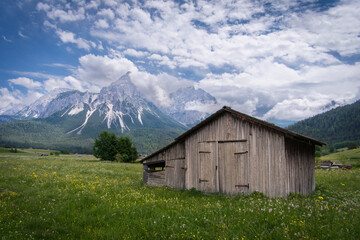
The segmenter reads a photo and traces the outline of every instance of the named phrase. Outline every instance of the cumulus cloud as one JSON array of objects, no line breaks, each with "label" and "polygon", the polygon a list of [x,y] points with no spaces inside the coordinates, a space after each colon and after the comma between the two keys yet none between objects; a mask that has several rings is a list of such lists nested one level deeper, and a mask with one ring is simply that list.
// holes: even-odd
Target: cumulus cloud
[{"label": "cumulus cloud", "polygon": [[73,43],[77,45],[78,47],[83,49],[90,50],[91,47],[95,47],[96,45],[96,44],[90,41],[80,38],[76,38],[75,34],[71,32],[67,31],[57,30],[56,32],[57,34],[60,38],[63,43]]},{"label": "cumulus cloud", "polygon": [[10,91],[6,88],[0,88],[0,114],[8,115],[12,115],[19,111],[24,107],[32,103],[42,96],[43,94],[33,90],[29,90],[25,93],[20,92],[22,91],[16,90]]},{"label": "cumulus cloud", "polygon": [[78,78],[83,81],[87,81],[97,85],[101,87],[106,86],[115,81],[125,74],[129,71],[136,72],[137,70],[136,66],[129,60],[125,58],[104,56],[99,56],[91,54],[83,56],[79,59],[80,65],[77,72]]},{"label": "cumulus cloud", "polygon": [[89,54],[84,56],[79,59],[80,65],[77,71],[77,78],[83,83],[88,82],[88,85],[96,85],[98,90],[102,87],[110,85],[110,83],[116,81],[129,71],[130,73],[130,78],[139,91],[143,93],[144,97],[156,104],[164,106],[170,104],[169,94],[180,88],[194,85],[194,82],[188,80],[176,78],[166,73],[152,74],[139,70],[130,60],[115,54],[112,56],[100,56]]},{"label": "cumulus cloud", "polygon": [[20,91],[17,91],[13,93],[9,93],[11,92],[6,88],[0,88],[0,110],[1,110],[0,114],[2,114],[10,109],[7,108],[11,107],[8,105],[16,105],[21,104],[21,100],[17,97],[20,95]]},{"label": "cumulus cloud", "polygon": [[286,99],[282,101],[277,103],[273,108],[264,115],[264,119],[270,119],[272,118],[288,120],[301,120],[305,118],[311,117],[317,114],[317,113],[327,111],[334,107],[340,106],[345,102],[338,102],[340,103],[333,102],[333,100],[327,97],[323,96],[323,98],[310,97],[306,96],[305,98],[291,99]]},{"label": "cumulus cloud", "polygon": [[26,77],[21,77],[14,79],[10,79],[7,81],[13,84],[22,86],[27,88],[30,89],[38,88],[42,86],[41,82],[35,81]]},{"label": "cumulus cloud", "polygon": [[98,12],[97,15],[104,17],[106,17],[110,19],[114,19],[115,15],[113,11],[112,10],[107,8],[108,9],[103,9]]},{"label": "cumulus cloud", "polygon": [[297,31],[304,33],[304,41],[314,45],[323,47],[325,51],[335,51],[344,56],[358,54],[360,50],[359,28],[353,26],[360,26],[360,17],[358,13],[360,10],[360,1],[348,1],[340,1],[338,5],[331,8],[327,11],[321,13],[310,11],[305,12],[303,15],[295,16],[291,16],[288,21],[292,28]]},{"label": "cumulus cloud", "polygon": [[68,77],[60,78],[54,78],[48,79],[44,81],[44,86],[46,90],[48,92],[54,89],[58,88],[75,89],[80,91],[84,91],[86,89],[82,86],[85,85],[86,87],[86,82],[85,84],[75,78],[71,76],[66,76]]},{"label": "cumulus cloud", "polygon": [[104,19],[99,19],[99,20],[95,22],[95,26],[98,28],[105,28],[103,29],[109,28],[109,26],[108,22]]},{"label": "cumulus cloud", "polygon": [[117,1],[115,0],[103,0],[103,3],[107,6],[114,7],[118,5]]},{"label": "cumulus cloud", "polygon": [[147,52],[142,51],[138,51],[134,49],[126,49],[123,53],[126,55],[134,57],[138,57],[139,58],[144,57],[149,55],[149,53]]},{"label": "cumulus cloud", "polygon": [[88,2],[85,6],[85,9],[96,9],[98,8],[100,4],[99,1],[92,1]]},{"label": "cumulus cloud", "polygon": [[70,9],[66,11],[62,9],[59,9],[54,6],[51,6],[47,4],[41,2],[37,4],[37,10],[41,11],[45,11],[48,17],[53,20],[58,20],[63,23],[66,22],[72,22],[81,20],[85,19],[85,8],[81,7],[75,11],[71,9]]},{"label": "cumulus cloud", "polygon": [[[266,119],[275,118],[291,120],[298,120],[306,118],[327,110],[331,107],[351,103],[357,100],[359,96],[360,81],[356,81],[360,73],[360,63],[353,65],[335,65],[327,67],[310,67],[299,70],[286,71],[284,65],[277,69],[274,65],[273,74],[265,74],[269,69],[261,65],[259,69],[244,69],[245,73],[235,74],[230,74],[226,73],[221,75],[209,74],[199,82],[199,86],[218,98],[219,102],[249,114],[258,115]],[[258,112],[262,108],[267,109],[266,112]],[[331,105],[331,101],[335,101],[337,105]]]}]

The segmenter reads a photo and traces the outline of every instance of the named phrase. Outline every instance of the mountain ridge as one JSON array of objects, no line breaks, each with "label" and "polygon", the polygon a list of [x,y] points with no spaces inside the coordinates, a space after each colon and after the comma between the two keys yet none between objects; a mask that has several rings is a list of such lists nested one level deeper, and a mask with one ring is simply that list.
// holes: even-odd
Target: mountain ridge
[{"label": "mountain ridge", "polygon": [[348,142],[353,141],[360,143],[360,100],[355,101],[357,102],[340,107],[335,108],[324,113],[319,114],[310,118],[300,121],[288,127],[288,129],[324,142],[330,144],[340,146],[338,147],[346,146]]},{"label": "mountain ridge", "polygon": [[[107,130],[120,135],[127,135],[132,137],[135,143],[139,148],[139,153],[149,153],[169,143],[175,137],[187,129],[187,127],[162,111],[154,104],[143,97],[132,82],[129,72],[116,81],[105,87],[98,93],[82,92],[77,90],[57,89],[40,98],[32,104],[24,108],[13,117],[3,117],[3,121],[19,121],[0,124],[0,144],[13,144],[17,146],[26,146],[31,142],[35,146],[59,148],[58,146],[74,147],[76,149],[91,149],[93,140],[102,131]],[[213,100],[215,99],[204,91],[197,90],[199,101],[202,95]],[[202,114],[193,114],[197,121]],[[54,134],[50,134],[52,127]],[[44,124],[43,128],[39,127]]]}]

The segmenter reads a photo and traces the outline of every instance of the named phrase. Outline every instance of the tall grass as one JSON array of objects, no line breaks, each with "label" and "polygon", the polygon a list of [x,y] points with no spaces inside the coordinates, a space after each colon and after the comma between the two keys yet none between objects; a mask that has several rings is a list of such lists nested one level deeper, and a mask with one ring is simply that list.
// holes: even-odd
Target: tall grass
[{"label": "tall grass", "polygon": [[165,187],[142,186],[142,166],[138,164],[131,164],[100,162],[90,157],[52,157],[42,158],[35,155],[13,154],[0,154],[0,234],[3,239],[171,239],[360,239],[360,171],[330,171],[316,170],[317,190],[309,196],[291,195],[287,198],[270,199],[258,193],[245,196],[230,197],[214,194],[207,195],[193,190],[186,191],[170,189]]}]

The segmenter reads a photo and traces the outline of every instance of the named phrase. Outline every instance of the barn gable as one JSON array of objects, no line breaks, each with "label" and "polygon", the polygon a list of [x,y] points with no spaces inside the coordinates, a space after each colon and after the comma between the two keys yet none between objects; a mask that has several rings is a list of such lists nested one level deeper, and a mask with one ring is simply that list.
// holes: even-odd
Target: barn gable
[{"label": "barn gable", "polygon": [[314,190],[315,184],[314,179],[314,145],[322,145],[323,143],[238,112],[225,107],[177,138],[173,143],[143,159],[144,169],[144,183],[168,186],[181,189],[195,189],[206,192],[218,192],[230,195],[258,191],[272,197],[288,195],[290,192],[307,194]]}]

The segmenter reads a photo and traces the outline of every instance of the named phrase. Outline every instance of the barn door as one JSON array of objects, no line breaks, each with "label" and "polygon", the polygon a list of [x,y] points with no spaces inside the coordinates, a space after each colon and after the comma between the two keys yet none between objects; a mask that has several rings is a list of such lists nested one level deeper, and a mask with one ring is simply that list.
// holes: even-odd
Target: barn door
[{"label": "barn door", "polygon": [[218,147],[219,176],[219,191],[223,193],[230,194],[247,193],[249,189],[248,175],[249,157],[248,145],[246,140],[241,141],[229,141],[219,142]]},{"label": "barn door", "polygon": [[175,188],[180,189],[184,189],[185,187],[185,170],[186,172],[185,165],[185,159],[174,159],[170,160],[166,161],[165,171],[165,175],[166,185]]},{"label": "barn door", "polygon": [[198,190],[206,192],[215,192],[217,184],[216,181],[216,142],[200,142],[199,145],[199,151],[198,160],[199,158],[198,175],[199,179],[198,180]]}]

